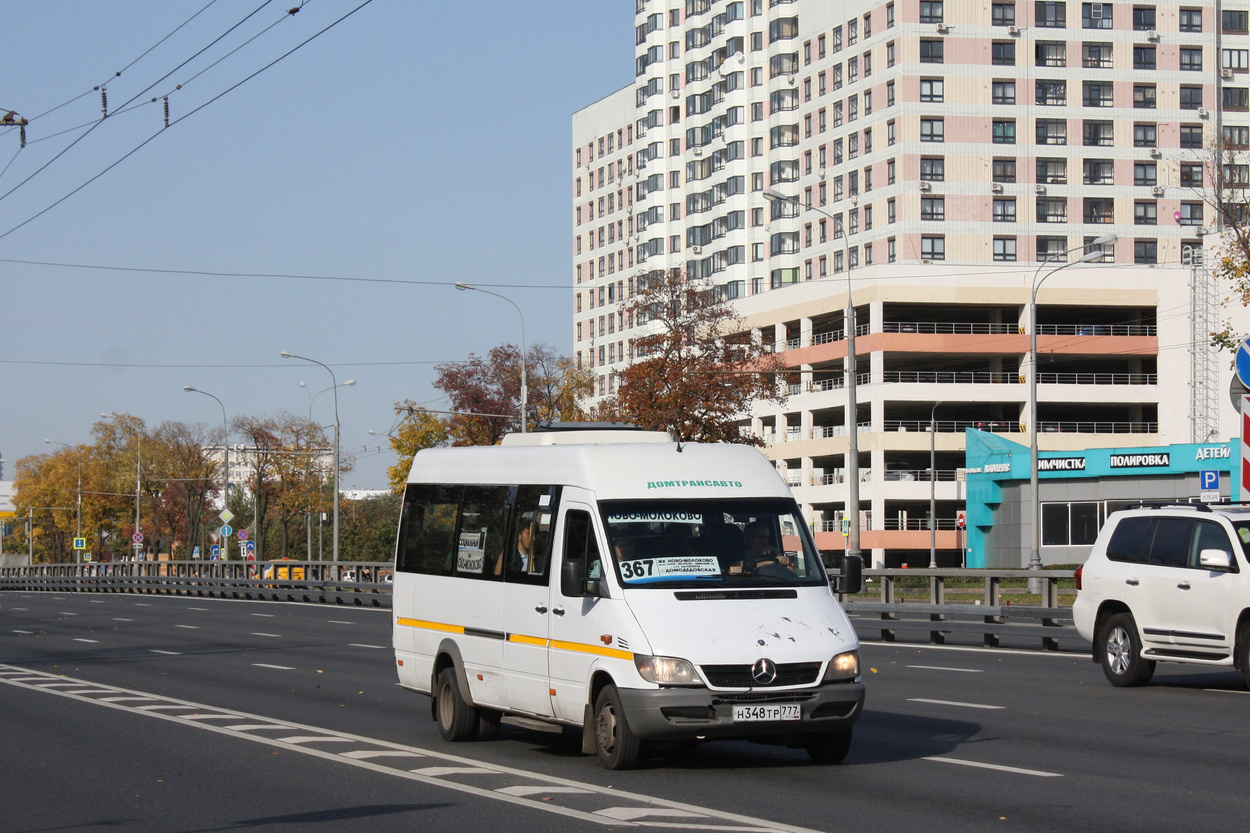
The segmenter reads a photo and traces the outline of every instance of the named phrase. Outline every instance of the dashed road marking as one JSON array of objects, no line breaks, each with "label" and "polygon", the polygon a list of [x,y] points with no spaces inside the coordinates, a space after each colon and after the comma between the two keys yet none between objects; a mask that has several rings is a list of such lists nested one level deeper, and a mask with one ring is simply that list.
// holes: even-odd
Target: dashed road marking
[{"label": "dashed road marking", "polygon": [[277,670],[296,670],[295,667],[284,666],[280,665],[261,663],[253,663],[253,666]]},{"label": "dashed road marking", "polygon": [[906,665],[907,668],[924,670],[947,671],[969,673],[983,673],[983,669],[974,669],[936,666],[918,665]]},{"label": "dashed road marking", "polygon": [[932,756],[923,758],[926,760],[977,768],[993,770],[1009,773],[1027,775],[1039,777],[1063,777],[1063,773],[1048,772],[1014,767],[942,757]]},{"label": "dashed road marking", "polygon": [[1003,706],[983,704],[922,698],[909,698],[907,702],[912,702],[968,708],[988,710],[1001,710],[1007,708]]}]

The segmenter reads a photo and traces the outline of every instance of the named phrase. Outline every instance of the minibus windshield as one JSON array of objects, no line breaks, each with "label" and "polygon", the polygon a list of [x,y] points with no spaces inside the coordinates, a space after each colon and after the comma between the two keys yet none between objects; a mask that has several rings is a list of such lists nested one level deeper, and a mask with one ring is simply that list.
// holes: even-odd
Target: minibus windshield
[{"label": "minibus windshield", "polygon": [[794,501],[780,498],[737,499],[609,501],[601,505],[616,573],[625,587],[686,585],[695,586],[769,587],[828,583],[827,575]]}]

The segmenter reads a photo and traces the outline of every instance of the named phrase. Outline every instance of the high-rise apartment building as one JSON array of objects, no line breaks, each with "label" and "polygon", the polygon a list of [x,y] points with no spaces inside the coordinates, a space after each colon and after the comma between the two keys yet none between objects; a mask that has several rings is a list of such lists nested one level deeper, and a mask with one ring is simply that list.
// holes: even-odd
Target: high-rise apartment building
[{"label": "high-rise apartment building", "polygon": [[[1209,348],[1207,335],[1228,313],[1203,258],[1221,222],[1211,204],[1220,186],[1242,203],[1248,160],[1227,155],[1250,147],[1250,2],[956,2],[952,0],[637,0],[635,82],[573,115],[573,352],[597,377],[596,400],[615,391],[615,374],[631,361],[634,323],[624,311],[639,273],[672,267],[733,301],[746,324],[786,359],[789,400],[782,406],[761,404],[743,420],[791,483],[825,550],[842,550],[849,434],[858,440],[860,542],[874,564],[929,563],[929,500],[935,499],[939,564],[959,564],[962,544],[954,519],[963,502],[964,431],[976,427],[1025,445],[1036,430],[1042,450],[1157,445],[1232,436],[1237,422],[1228,404],[1229,362]],[[855,311],[857,413],[848,416],[847,301]],[[1030,361],[1030,311],[1036,295],[1038,363]]]}]

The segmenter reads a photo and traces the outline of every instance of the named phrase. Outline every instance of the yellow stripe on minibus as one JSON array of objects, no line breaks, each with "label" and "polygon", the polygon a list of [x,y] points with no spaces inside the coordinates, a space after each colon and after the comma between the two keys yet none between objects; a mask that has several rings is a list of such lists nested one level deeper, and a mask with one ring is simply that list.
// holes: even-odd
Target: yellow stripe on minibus
[{"label": "yellow stripe on minibus", "polygon": [[593,654],[608,657],[633,661],[633,653],[589,644],[555,641],[554,639],[551,643],[553,649]]},{"label": "yellow stripe on minibus", "polygon": [[398,617],[396,621],[397,624],[409,627],[457,633],[464,633],[465,629],[463,626]]},{"label": "yellow stripe on minibus", "polygon": [[509,634],[507,638],[509,642],[517,643],[542,647],[548,646],[548,640],[540,637],[533,637],[520,634]]}]

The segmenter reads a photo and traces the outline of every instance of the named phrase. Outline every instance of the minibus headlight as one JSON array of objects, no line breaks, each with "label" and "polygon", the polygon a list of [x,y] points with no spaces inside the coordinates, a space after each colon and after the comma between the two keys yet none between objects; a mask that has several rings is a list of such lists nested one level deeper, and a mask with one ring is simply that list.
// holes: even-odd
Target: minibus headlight
[{"label": "minibus headlight", "polygon": [[849,651],[837,655],[828,663],[823,682],[830,682],[852,680],[860,676],[858,651]]},{"label": "minibus headlight", "polygon": [[700,681],[691,663],[683,659],[655,656],[635,655],[634,660],[636,666],[643,679],[649,682],[662,685],[699,685]]}]

